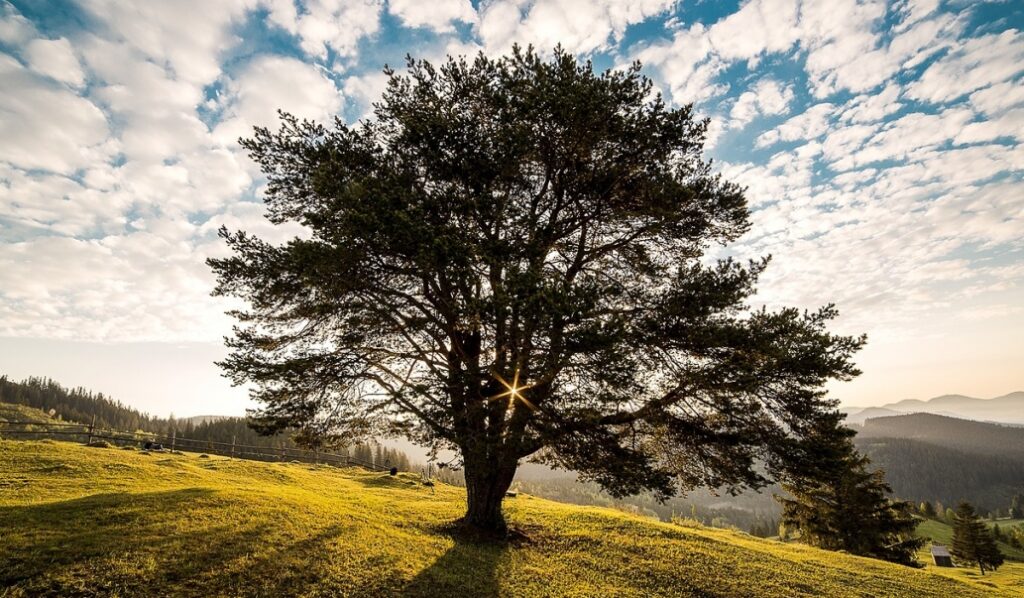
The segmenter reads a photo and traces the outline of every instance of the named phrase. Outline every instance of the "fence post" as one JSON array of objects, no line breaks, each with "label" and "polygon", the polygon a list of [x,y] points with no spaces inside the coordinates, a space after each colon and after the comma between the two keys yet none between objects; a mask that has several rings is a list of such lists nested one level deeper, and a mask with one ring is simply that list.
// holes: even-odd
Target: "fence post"
[{"label": "fence post", "polygon": [[93,438],[93,434],[96,418],[95,413],[92,418],[91,424],[89,426],[88,430],[88,434],[87,445],[91,443]]},{"label": "fence post", "polygon": [[171,444],[171,448],[172,454],[175,450],[176,442],[176,428],[172,428]]},{"label": "fence post", "polygon": [[234,458],[235,457],[236,447],[236,437],[234,434],[232,437],[231,453],[231,457]]},{"label": "fence post", "polygon": [[285,448],[283,444],[280,447],[280,455],[279,459],[282,463],[285,459]]}]

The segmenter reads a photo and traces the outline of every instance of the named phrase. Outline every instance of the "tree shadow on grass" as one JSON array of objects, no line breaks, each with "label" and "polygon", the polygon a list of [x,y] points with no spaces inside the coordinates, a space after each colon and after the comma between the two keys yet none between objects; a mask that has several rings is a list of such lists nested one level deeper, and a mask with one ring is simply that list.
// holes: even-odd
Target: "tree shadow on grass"
[{"label": "tree shadow on grass", "polygon": [[245,555],[266,532],[266,526],[225,522],[202,522],[198,524],[186,521],[191,510],[217,501],[216,492],[199,487],[179,490],[147,493],[108,493],[43,504],[0,507],[0,526],[4,531],[4,541],[0,543],[0,585],[31,595],[79,596],[84,595],[146,595],[158,588],[174,587],[178,595],[194,595],[219,573],[225,562]]},{"label": "tree shadow on grass", "polygon": [[508,538],[496,539],[478,535],[466,530],[456,523],[434,528],[435,532],[450,537],[455,543],[447,552],[413,578],[401,591],[399,595],[416,597],[461,596],[486,597],[499,595],[501,586],[498,571],[500,564],[514,546],[525,541],[520,535],[514,533]]}]

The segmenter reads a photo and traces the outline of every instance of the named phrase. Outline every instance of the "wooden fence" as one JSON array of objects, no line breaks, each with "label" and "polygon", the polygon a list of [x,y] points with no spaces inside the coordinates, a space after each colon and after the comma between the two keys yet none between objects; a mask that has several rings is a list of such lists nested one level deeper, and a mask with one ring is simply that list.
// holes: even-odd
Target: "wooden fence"
[{"label": "wooden fence", "polygon": [[92,424],[84,424],[57,422],[10,421],[0,420],[0,438],[37,439],[81,439],[86,445],[101,440],[120,446],[136,446],[143,449],[147,443],[161,445],[163,450],[205,453],[244,459],[266,461],[293,461],[328,464],[338,466],[358,466],[373,470],[381,471],[391,469],[388,465],[369,462],[344,454],[288,447],[268,447],[206,440],[182,438],[173,430],[169,435],[144,432],[128,432],[97,427],[94,419]]}]

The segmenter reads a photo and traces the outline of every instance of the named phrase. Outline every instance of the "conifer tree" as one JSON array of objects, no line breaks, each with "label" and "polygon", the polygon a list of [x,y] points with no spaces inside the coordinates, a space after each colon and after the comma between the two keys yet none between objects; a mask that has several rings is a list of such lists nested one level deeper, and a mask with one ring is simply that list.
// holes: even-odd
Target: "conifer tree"
[{"label": "conifer tree", "polygon": [[964,501],[957,506],[953,522],[953,536],[950,548],[950,552],[954,558],[966,564],[970,563],[978,566],[982,575],[988,570],[993,571],[1003,564],[1004,559],[992,534],[987,526],[968,502]]},{"label": "conifer tree", "polygon": [[936,514],[934,506],[928,501],[922,501],[919,508],[919,511],[922,516],[928,518],[934,518]]},{"label": "conifer tree", "polygon": [[783,482],[782,487],[791,497],[777,497],[783,507],[782,521],[787,528],[798,532],[800,541],[828,550],[842,550],[856,555],[872,557],[911,566],[919,566],[915,554],[925,541],[913,535],[919,521],[913,514],[912,503],[890,499],[891,490],[881,470],[870,470],[870,460],[855,450],[851,438],[855,433],[847,428],[823,422],[817,433],[795,451],[801,461],[799,473]]}]

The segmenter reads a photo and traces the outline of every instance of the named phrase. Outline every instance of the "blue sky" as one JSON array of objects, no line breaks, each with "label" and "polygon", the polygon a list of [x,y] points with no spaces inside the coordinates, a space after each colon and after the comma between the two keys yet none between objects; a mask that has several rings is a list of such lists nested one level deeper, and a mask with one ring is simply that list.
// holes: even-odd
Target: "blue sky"
[{"label": "blue sky", "polygon": [[865,375],[832,391],[848,404],[871,404],[955,392],[989,397],[1024,388],[1024,150],[1024,7],[1014,2],[915,0],[758,0],[731,2],[648,0],[397,0],[39,1],[0,3],[0,374],[52,376],[67,384],[89,386],[156,413],[240,413],[246,405],[245,391],[229,387],[212,364],[230,327],[225,302],[208,296],[213,280],[203,260],[225,252],[214,232],[223,224],[283,241],[297,230],[270,226],[262,217],[259,173],[235,143],[255,125],[272,125],[277,107],[309,118],[363,119],[383,86],[382,65],[403,66],[406,53],[436,61],[449,54],[502,53],[518,42],[547,50],[558,43],[604,70],[639,60],[665,97],[676,106],[691,102],[712,121],[707,153],[725,175],[747,186],[756,226],[742,241],[720,253],[775,256],[757,295],[758,304],[808,307],[835,301],[843,314],[838,330],[870,335],[859,361]]}]

